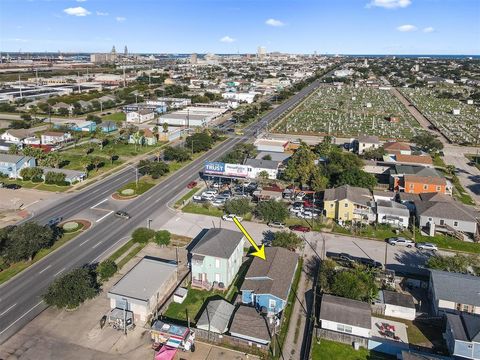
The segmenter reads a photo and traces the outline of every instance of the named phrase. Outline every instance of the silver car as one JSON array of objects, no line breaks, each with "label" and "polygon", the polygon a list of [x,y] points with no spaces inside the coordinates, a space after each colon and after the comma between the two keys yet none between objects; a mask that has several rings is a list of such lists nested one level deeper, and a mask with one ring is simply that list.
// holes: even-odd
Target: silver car
[{"label": "silver car", "polygon": [[399,245],[408,247],[409,248],[413,247],[414,246],[414,242],[411,240],[401,237],[393,237],[387,239],[388,244],[392,245],[393,246]]},{"label": "silver car", "polygon": [[416,244],[416,247],[420,250],[438,251],[438,248],[436,244],[425,242],[420,242]]}]

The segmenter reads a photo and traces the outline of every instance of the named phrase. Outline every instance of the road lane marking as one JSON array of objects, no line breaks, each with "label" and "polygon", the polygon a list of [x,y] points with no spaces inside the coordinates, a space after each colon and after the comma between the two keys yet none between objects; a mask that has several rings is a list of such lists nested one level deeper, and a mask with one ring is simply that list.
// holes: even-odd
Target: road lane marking
[{"label": "road lane marking", "polygon": [[91,209],[93,209],[99,205],[109,200],[108,199],[108,198],[105,199],[96,204],[91,207]]},{"label": "road lane marking", "polygon": [[86,240],[80,244],[78,245],[81,246],[82,246],[90,240],[91,239],[88,239]]},{"label": "road lane marking", "polygon": [[7,331],[10,328],[24,317],[34,309],[39,306],[39,305],[43,303],[43,300],[42,300],[26,312],[16,320],[12,323],[6,328],[0,332],[0,335]]},{"label": "road lane marking", "polygon": [[98,259],[99,259],[108,251],[113,247],[114,247],[121,241],[128,238],[129,237],[122,237],[124,238],[120,238],[117,242],[112,245],[101,254],[90,263],[92,264],[96,263]]},{"label": "road lane marking", "polygon": [[39,272],[40,275],[42,273],[51,267],[51,265],[48,265],[48,266]]},{"label": "road lane marking", "polygon": [[7,313],[9,311],[18,304],[16,303],[14,304],[7,309],[1,313],[0,312],[0,317]]},{"label": "road lane marking", "polygon": [[102,242],[101,240],[100,242],[99,242],[92,247],[93,248],[95,248],[99,246]]},{"label": "road lane marking", "polygon": [[54,278],[55,277],[57,276],[65,270],[65,268],[62,268],[61,270],[54,274]]},{"label": "road lane marking", "polygon": [[104,219],[105,218],[113,213],[114,212],[113,210],[111,211],[102,217],[96,220],[97,223]]}]

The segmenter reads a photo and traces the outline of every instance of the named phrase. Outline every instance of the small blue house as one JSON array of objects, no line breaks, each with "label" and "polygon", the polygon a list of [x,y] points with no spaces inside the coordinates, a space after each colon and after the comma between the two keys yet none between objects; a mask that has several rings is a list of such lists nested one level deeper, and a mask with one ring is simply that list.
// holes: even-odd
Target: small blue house
[{"label": "small blue house", "polygon": [[456,358],[458,357],[464,359],[480,359],[480,316],[475,314],[465,313],[456,314],[452,313],[446,313],[447,322],[444,337],[446,341],[450,354]]},{"label": "small blue house", "polygon": [[115,131],[118,129],[116,123],[112,121],[104,121],[99,125],[101,128],[102,132],[106,133],[110,133]]},{"label": "small blue house", "polygon": [[21,155],[0,154],[0,173],[4,174],[10,178],[19,178],[21,169],[29,167],[36,167],[36,160],[32,157],[28,157]]},{"label": "small blue house", "polygon": [[54,125],[55,128],[63,128],[65,127],[72,131],[93,132],[96,130],[96,123],[93,121],[85,121],[79,120],[81,121],[74,121],[66,123],[59,123]]},{"label": "small blue house", "polygon": [[293,252],[283,248],[277,247],[267,247],[265,250],[266,260],[255,257],[247,272],[245,279],[241,288],[243,303],[255,306],[257,309],[266,311],[269,317],[282,312],[286,305],[288,297],[297,267],[298,259],[298,255]]}]

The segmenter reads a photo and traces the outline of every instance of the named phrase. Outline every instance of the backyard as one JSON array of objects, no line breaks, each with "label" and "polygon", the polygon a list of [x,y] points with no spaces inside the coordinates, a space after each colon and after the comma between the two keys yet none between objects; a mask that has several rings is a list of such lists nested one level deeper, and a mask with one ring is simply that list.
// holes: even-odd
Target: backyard
[{"label": "backyard", "polygon": [[[309,97],[276,125],[275,130],[284,133],[313,134],[325,134],[347,136],[355,136],[367,134],[376,135],[384,139],[409,139],[422,130],[414,118],[409,114],[405,108],[389,91],[372,88],[358,88],[347,86],[338,87],[330,86],[322,86],[313,95]],[[388,121],[393,116],[394,120]]]},{"label": "backyard", "polygon": [[392,360],[397,358],[395,357],[361,348],[357,351],[350,345],[335,342],[324,339],[320,339],[320,343],[313,343],[311,358],[314,360],[328,360],[332,359],[353,360]]}]

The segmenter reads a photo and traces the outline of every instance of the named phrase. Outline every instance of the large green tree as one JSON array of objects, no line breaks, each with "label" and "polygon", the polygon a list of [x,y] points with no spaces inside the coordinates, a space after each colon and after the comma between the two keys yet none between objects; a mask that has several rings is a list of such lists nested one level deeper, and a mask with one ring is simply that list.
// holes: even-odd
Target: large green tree
[{"label": "large green tree", "polygon": [[283,222],[288,216],[288,210],[284,204],[284,203],[273,200],[269,200],[267,201],[262,201],[258,203],[255,210],[258,216],[262,219],[267,222]]},{"label": "large green tree", "polygon": [[196,133],[191,135],[186,138],[185,143],[186,148],[193,150],[194,153],[210,150],[213,145],[213,141],[212,137],[208,132],[204,131],[205,132]]},{"label": "large green tree", "polygon": [[349,185],[358,187],[367,188],[371,190],[374,188],[377,183],[376,179],[373,175],[369,174],[362,170],[356,169],[347,169],[342,172],[338,177],[336,181],[335,186]]},{"label": "large green tree", "polygon": [[315,155],[310,148],[305,142],[301,142],[300,146],[292,156],[288,162],[284,172],[285,177],[289,180],[300,183],[300,185],[304,185],[308,184],[312,174],[315,170]]},{"label": "large green tree", "polygon": [[376,297],[378,292],[378,287],[376,284],[374,274],[362,267],[346,270],[336,272],[332,279],[331,288],[331,292],[335,295],[351,299],[363,301],[370,301]]},{"label": "large green tree", "polygon": [[32,222],[28,222],[14,228],[8,235],[7,245],[4,251],[4,257],[9,262],[17,262],[23,260],[31,260],[38,251],[51,245],[54,240],[54,233],[49,227],[45,227]]},{"label": "large green tree", "polygon": [[183,148],[169,146],[164,149],[163,156],[165,160],[170,161],[176,161],[181,162],[185,161],[190,160],[191,156],[189,151],[187,149]]},{"label": "large green tree", "polygon": [[422,133],[417,135],[412,138],[411,141],[413,143],[422,150],[429,153],[435,153],[443,149],[443,143],[436,137],[432,134],[430,133],[424,132]]},{"label": "large green tree", "polygon": [[94,297],[98,292],[99,286],[97,282],[97,277],[95,272],[88,268],[77,268],[56,279],[48,288],[43,297],[46,304],[60,308],[74,309],[86,300]]},{"label": "large green tree", "polygon": [[302,241],[298,235],[293,232],[287,231],[279,231],[274,233],[274,237],[272,241],[272,246],[281,247],[286,248],[290,250],[294,250],[300,245]]},{"label": "large green tree", "polygon": [[236,199],[232,199],[227,201],[224,206],[225,211],[230,214],[240,215],[244,215],[251,211],[250,205],[250,201],[246,198],[238,198]]}]

